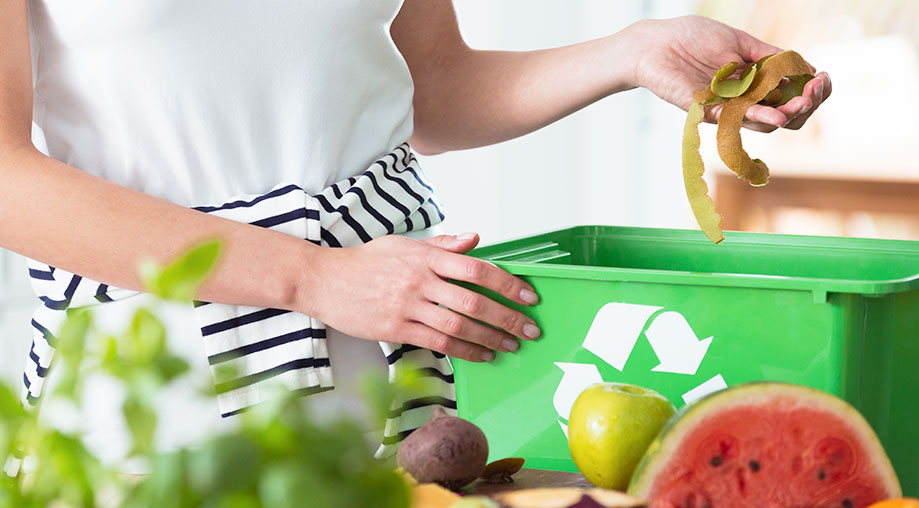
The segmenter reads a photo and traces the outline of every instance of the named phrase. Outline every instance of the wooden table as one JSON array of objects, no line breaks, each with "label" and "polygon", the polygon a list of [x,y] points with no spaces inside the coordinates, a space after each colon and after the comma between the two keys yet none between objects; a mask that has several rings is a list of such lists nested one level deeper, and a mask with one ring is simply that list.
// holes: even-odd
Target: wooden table
[{"label": "wooden table", "polygon": [[560,488],[565,487],[588,488],[593,487],[581,474],[577,473],[530,469],[523,469],[513,476],[515,482],[504,484],[494,484],[479,480],[464,489],[464,492],[470,495],[481,495],[492,497],[498,494],[510,491],[535,488]]}]

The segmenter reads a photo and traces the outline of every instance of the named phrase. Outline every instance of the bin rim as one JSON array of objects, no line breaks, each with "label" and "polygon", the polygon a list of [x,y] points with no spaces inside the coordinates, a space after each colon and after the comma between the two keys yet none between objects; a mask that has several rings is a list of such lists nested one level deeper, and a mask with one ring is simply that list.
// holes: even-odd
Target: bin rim
[{"label": "bin rim", "polygon": [[[770,275],[743,273],[698,272],[690,271],[534,263],[503,260],[510,245],[528,242],[534,244],[551,239],[553,235],[593,231],[615,232],[618,238],[644,238],[706,244],[718,249],[698,230],[585,225],[558,229],[477,248],[469,254],[487,260],[515,275],[557,278],[574,278],[603,281],[629,282],[813,291],[816,299],[827,293],[845,293],[877,296],[908,291],[919,288],[919,273],[893,279],[852,279]],[[874,239],[761,233],[727,231],[724,243],[734,244],[779,246],[789,248],[831,248],[864,252],[868,251],[915,254],[919,261],[919,242],[903,240]],[[666,239],[662,234],[670,235]]]}]

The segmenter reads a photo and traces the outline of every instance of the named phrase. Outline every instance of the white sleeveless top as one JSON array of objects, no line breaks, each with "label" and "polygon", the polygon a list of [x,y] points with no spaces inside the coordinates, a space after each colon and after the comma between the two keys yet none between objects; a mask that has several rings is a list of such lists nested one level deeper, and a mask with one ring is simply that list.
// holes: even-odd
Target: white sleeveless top
[{"label": "white sleeveless top", "polygon": [[[43,133],[50,156],[108,180],[186,206],[218,202],[233,195],[265,192],[280,182],[293,182],[312,194],[337,181],[357,174],[411,136],[413,84],[407,65],[391,39],[388,27],[401,6],[401,0],[335,0],[254,2],[250,0],[29,0],[34,82],[34,121]],[[337,389],[308,398],[319,413],[361,412],[354,396],[357,370],[376,364],[383,373],[386,363],[376,343],[348,337],[330,329],[328,340]],[[164,449],[196,442],[227,422],[219,420],[216,403],[203,403],[196,391],[199,385],[162,394],[159,442]],[[118,389],[102,378],[87,383],[82,420],[88,446],[108,461],[118,461],[127,452],[128,436],[120,421]],[[191,307],[162,307],[172,347],[178,349],[204,381],[208,380],[206,357]],[[143,296],[98,307],[97,326],[114,333],[124,328],[134,308],[148,300]],[[42,411],[50,420],[73,420],[72,416],[45,404]]]},{"label": "white sleeveless top", "polygon": [[401,6],[401,0],[209,0],[29,0],[33,41],[33,66],[35,78],[35,123],[44,130],[50,156],[111,181],[188,206],[245,193],[262,193],[280,182],[295,182],[311,193],[366,169],[373,161],[408,139],[412,130],[412,81],[407,65],[391,39],[388,27]]}]

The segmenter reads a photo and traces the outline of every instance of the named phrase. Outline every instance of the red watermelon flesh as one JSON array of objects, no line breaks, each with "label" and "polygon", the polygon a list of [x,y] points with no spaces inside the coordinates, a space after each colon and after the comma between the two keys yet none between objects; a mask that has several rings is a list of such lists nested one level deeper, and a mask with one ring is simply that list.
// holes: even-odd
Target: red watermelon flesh
[{"label": "red watermelon flesh", "polygon": [[811,388],[775,383],[757,383],[734,387],[712,395],[684,409],[674,417],[649,450],[635,474],[630,492],[648,500],[650,508],[863,508],[880,500],[900,496],[900,487],[893,469],[874,432],[858,412],[842,400]]}]

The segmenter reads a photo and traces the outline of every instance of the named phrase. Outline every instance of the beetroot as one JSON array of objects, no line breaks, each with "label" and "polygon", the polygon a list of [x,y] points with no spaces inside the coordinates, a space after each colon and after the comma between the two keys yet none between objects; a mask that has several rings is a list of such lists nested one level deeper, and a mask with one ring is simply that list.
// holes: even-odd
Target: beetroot
[{"label": "beetroot", "polygon": [[484,433],[475,425],[463,419],[447,415],[442,408],[436,408],[430,420],[407,437],[401,444],[397,454],[397,464],[420,483],[437,483],[455,491],[473,481],[484,471],[488,455],[488,444]]}]

